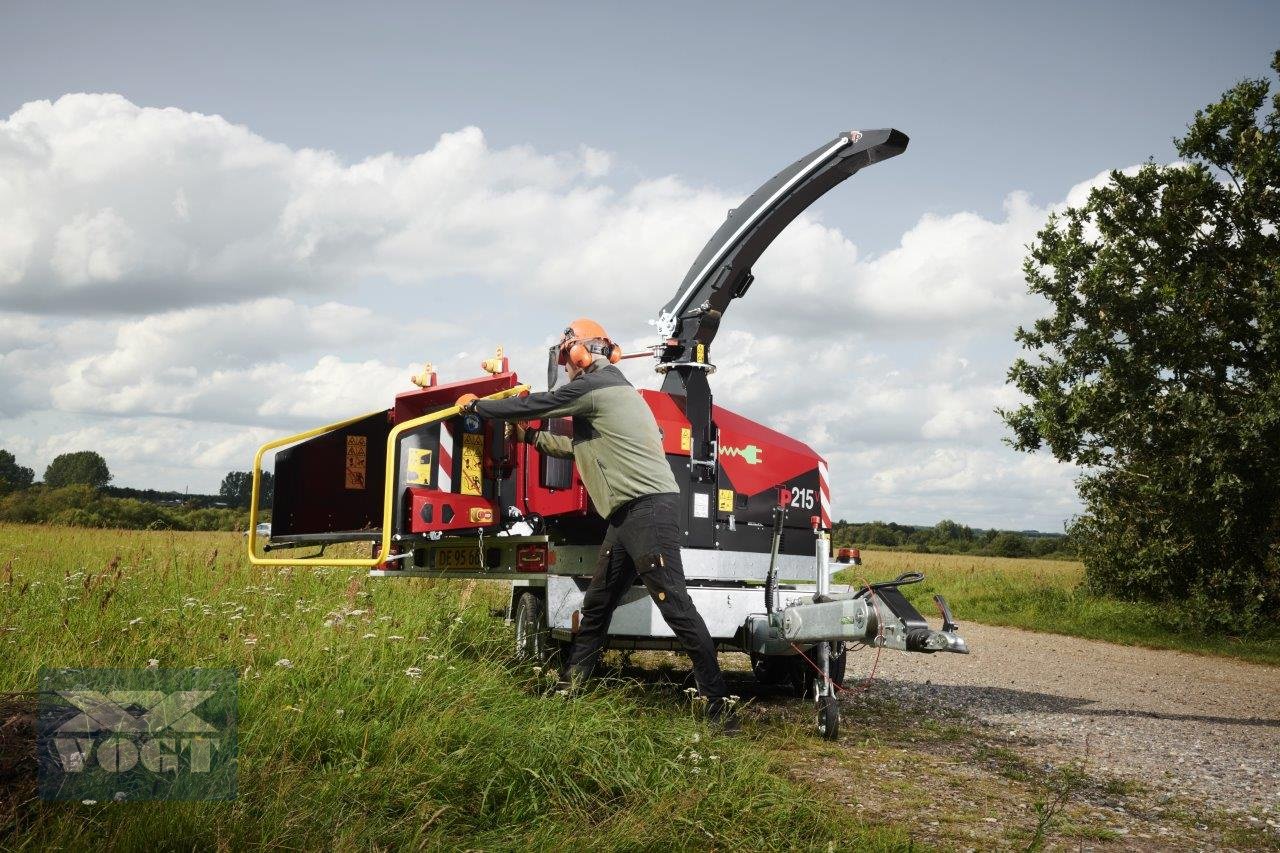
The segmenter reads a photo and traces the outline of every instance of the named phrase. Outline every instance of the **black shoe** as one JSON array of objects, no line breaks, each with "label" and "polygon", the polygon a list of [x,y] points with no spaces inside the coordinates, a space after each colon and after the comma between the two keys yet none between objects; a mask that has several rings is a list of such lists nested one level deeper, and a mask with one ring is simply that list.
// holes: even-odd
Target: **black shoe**
[{"label": "black shoe", "polygon": [[741,731],[741,723],[732,701],[726,698],[716,698],[709,700],[706,715],[708,721],[719,728],[722,734],[733,736]]}]

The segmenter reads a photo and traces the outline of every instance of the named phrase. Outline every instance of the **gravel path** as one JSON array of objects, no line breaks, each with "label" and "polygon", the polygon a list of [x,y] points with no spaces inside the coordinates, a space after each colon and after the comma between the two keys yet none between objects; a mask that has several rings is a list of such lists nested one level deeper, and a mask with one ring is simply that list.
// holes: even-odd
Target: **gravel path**
[{"label": "gravel path", "polygon": [[[883,653],[876,674],[875,692],[968,714],[1009,734],[1029,738],[1035,749],[1056,758],[1082,754],[1087,736],[1090,766],[1230,812],[1253,810],[1280,825],[1280,668],[1175,652],[1114,645],[1108,643],[966,623],[961,630],[973,652],[969,656]],[[872,660],[864,651],[850,657],[849,681],[864,675]]]}]

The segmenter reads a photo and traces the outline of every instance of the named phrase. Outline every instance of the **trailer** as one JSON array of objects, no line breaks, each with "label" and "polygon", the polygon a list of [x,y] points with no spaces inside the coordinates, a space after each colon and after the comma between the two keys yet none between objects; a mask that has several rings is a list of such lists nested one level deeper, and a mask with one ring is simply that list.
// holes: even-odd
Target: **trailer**
[{"label": "trailer", "polygon": [[[675,294],[652,321],[658,340],[642,353],[664,377],[661,390],[639,390],[659,426],[664,451],[680,489],[682,557],[688,591],[719,649],[749,654],[754,674],[764,683],[787,683],[814,703],[819,734],[832,740],[838,735],[840,709],[837,700],[850,647],[886,648],[915,653],[968,652],[945,600],[935,597],[943,621],[936,631],[902,594],[900,587],[924,579],[918,572],[833,593],[830,579],[853,555],[831,552],[830,492],[825,460],[808,445],[713,403],[711,344],[731,303],[745,296],[754,279],[750,268],[779,233],[816,199],[861,169],[904,152],[909,139],[896,129],[844,132],[778,173],[733,210],[696,258]],[[594,512],[572,460],[553,458],[514,438],[512,424],[466,415],[454,404],[463,393],[497,400],[528,392],[499,349],[477,377],[441,385],[430,365],[390,407],[269,442],[258,450],[253,467],[252,519],[257,517],[264,454],[276,449],[270,535],[264,539],[252,526],[247,540],[253,564],[365,566],[373,577],[485,579],[511,582],[508,616],[515,624],[517,656],[547,661],[574,638],[586,586],[595,570],[606,523]],[[612,649],[680,649],[642,583],[624,596],[608,627]],[[352,542],[369,544],[370,557],[327,557],[327,547]],[[571,418],[551,419],[541,427],[571,437]],[[548,386],[560,380],[554,349],[548,363]],[[313,551],[299,556],[272,556],[302,549]]]}]

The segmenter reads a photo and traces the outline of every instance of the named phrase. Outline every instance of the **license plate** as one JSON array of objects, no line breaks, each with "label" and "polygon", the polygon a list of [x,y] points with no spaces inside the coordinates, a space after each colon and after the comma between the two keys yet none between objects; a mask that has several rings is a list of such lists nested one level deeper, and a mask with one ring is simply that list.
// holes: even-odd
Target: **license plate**
[{"label": "license plate", "polygon": [[435,568],[439,570],[479,570],[481,566],[479,551],[476,547],[459,547],[457,548],[440,548],[435,551]]}]

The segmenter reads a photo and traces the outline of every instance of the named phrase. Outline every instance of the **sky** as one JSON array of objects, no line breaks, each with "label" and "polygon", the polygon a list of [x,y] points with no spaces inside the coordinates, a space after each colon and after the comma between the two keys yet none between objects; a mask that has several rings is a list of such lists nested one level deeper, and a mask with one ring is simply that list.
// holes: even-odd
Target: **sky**
[{"label": "sky", "polygon": [[[1018,404],[1004,377],[1018,351],[1012,334],[1046,309],[1026,293],[1020,261],[1050,212],[1081,201],[1110,169],[1176,159],[1171,141],[1198,110],[1239,79],[1265,75],[1280,27],[1275,3],[977,3],[425,4],[102,4],[1,2],[0,25],[0,444],[39,473],[57,453],[88,448],[104,453],[119,485],[214,492],[226,471],[247,468],[257,445],[270,437],[387,405],[426,359],[449,381],[477,374],[479,362],[502,344],[526,379],[543,382],[545,347],[571,317],[594,316],[629,348],[650,343],[652,319],[727,211],[775,172],[845,129],[894,126],[911,136],[909,151],[840,185],[791,226],[757,264],[754,289],[728,316],[714,347],[716,402],[805,440],[830,461],[835,516],[929,524],[945,517],[981,527],[1058,530],[1078,509],[1071,466],[1009,449],[996,408]],[[651,370],[632,361],[633,382],[655,385]]]}]

